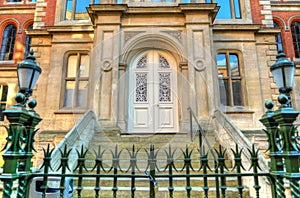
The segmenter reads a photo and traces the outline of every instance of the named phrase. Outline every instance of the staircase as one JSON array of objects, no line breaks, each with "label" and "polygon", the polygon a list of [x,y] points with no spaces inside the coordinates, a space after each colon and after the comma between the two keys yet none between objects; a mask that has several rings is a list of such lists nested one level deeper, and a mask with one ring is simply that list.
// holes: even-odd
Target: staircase
[{"label": "staircase", "polygon": [[[156,153],[158,150],[157,159],[157,166],[161,171],[165,168],[167,156],[164,150],[168,151],[169,147],[176,151],[174,155],[175,161],[174,163],[175,167],[182,167],[184,163],[184,158],[182,154],[187,147],[189,151],[194,150],[191,156],[192,161],[192,165],[195,171],[190,170],[190,174],[200,174],[196,170],[200,169],[200,156],[196,149],[199,148],[199,139],[197,135],[194,141],[190,141],[190,134],[186,133],[168,134],[138,135],[120,135],[118,129],[108,129],[96,131],[90,144],[86,162],[87,169],[91,171],[95,163],[96,153],[101,145],[101,151],[106,150],[102,157],[104,166],[107,171],[112,164],[113,159],[112,155],[117,147],[118,152],[123,152],[120,156],[120,167],[124,172],[130,165],[130,157],[127,151],[133,151],[133,144],[136,152],[140,148],[137,160],[139,170],[136,170],[136,175],[143,175],[148,163],[148,158],[146,150],[149,151],[150,145],[154,145]],[[167,171],[160,172],[156,171],[156,176],[161,175],[155,178],[158,183],[158,186],[154,197],[169,197],[169,180]],[[117,177],[117,197],[130,197],[131,193],[131,177],[124,178]],[[148,178],[135,178],[135,197],[149,197],[149,188],[150,182]],[[186,185],[187,185],[185,176],[172,179],[174,188],[173,197],[187,197]],[[190,180],[190,186],[192,186],[191,197],[204,197],[204,179],[191,177]],[[101,185],[100,197],[113,197],[113,192],[114,180],[111,178],[101,178],[100,187]],[[82,185],[84,191],[83,197],[95,197],[95,186],[96,178],[84,178]],[[228,177],[226,180],[227,191],[226,189],[226,196],[234,198],[239,196],[237,188],[237,182],[236,177]],[[216,197],[216,178],[212,177],[208,177],[209,197]],[[212,147],[217,149],[219,145],[215,140],[213,131],[207,131],[205,136]],[[214,160],[212,155],[209,155],[209,165],[211,169],[210,173],[214,172]],[[246,187],[243,191],[243,197],[249,197],[249,192]],[[173,170],[173,174],[186,174],[186,168],[184,168],[182,173]],[[118,175],[130,175],[131,171],[128,173],[122,172],[118,169]],[[233,168],[231,162],[227,160],[225,165],[229,168]],[[75,187],[78,183],[75,178]],[[205,151],[209,150],[205,146]]]},{"label": "staircase", "polygon": [[[243,130],[242,132],[256,147],[257,148],[264,154],[267,152],[268,148],[268,139],[267,135],[264,131],[260,130]],[[266,155],[265,156],[266,158]]]}]

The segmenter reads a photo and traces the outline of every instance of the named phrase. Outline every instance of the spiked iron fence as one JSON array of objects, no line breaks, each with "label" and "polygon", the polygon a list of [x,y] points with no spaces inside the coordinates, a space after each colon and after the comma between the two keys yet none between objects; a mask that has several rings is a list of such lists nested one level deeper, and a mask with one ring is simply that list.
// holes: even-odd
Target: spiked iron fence
[{"label": "spiked iron fence", "polygon": [[[258,164],[257,152],[254,147],[248,151],[252,154],[251,167],[246,170],[242,163],[241,154],[241,149],[237,147],[232,151],[235,157],[233,168],[228,168],[225,163],[226,151],[221,148],[213,150],[217,155],[217,164],[213,164],[218,171],[214,170],[210,166],[208,154],[200,155],[200,151],[188,148],[178,150],[183,155],[176,158],[176,149],[169,148],[161,150],[155,150],[154,145],[150,145],[150,149],[143,149],[148,157],[144,167],[140,168],[138,159],[142,149],[136,150],[134,144],[131,150],[118,149],[117,144],[113,150],[101,150],[101,145],[95,154],[94,165],[90,171],[86,165],[88,151],[82,146],[81,150],[76,150],[77,154],[77,167],[71,171],[68,165],[69,157],[72,150],[65,147],[61,151],[61,162],[59,167],[54,173],[51,167],[51,155],[52,151],[49,147],[44,151],[45,157],[41,173],[35,173],[30,175],[27,179],[28,184],[33,177],[43,177],[43,183],[41,187],[44,197],[47,193],[47,183],[50,177],[54,177],[59,178],[60,184],[57,188],[60,192],[60,196],[64,198],[65,186],[64,181],[69,177],[76,178],[77,184],[75,197],[85,197],[83,181],[86,178],[94,178],[94,197],[99,197],[101,190],[101,179],[110,178],[113,182],[111,188],[111,194],[106,194],[106,196],[113,197],[118,197],[118,183],[121,178],[126,178],[130,180],[130,189],[127,196],[136,197],[137,179],[142,178],[149,178],[149,184],[148,188],[150,197],[155,197],[156,193],[160,188],[159,178],[168,180],[168,186],[167,186],[169,197],[173,197],[177,187],[174,181],[178,178],[184,178],[185,182],[186,197],[193,197],[193,188],[201,186],[192,186],[192,179],[203,180],[203,191],[204,197],[208,197],[210,192],[210,187],[208,183],[209,178],[214,178],[214,181],[221,181],[215,184],[216,188],[216,197],[226,197],[227,190],[226,181],[227,177],[235,177],[237,181],[235,188],[238,190],[238,197],[244,197],[243,189],[246,187],[243,184],[243,177],[254,177],[254,183],[253,184],[258,198],[260,187],[258,177],[265,176],[269,176],[268,172],[259,171],[260,168]],[[111,161],[109,166],[104,157],[107,153],[111,155]],[[195,153],[199,155],[199,159],[192,160],[192,155]],[[127,167],[121,166],[121,161],[125,161],[129,162]],[[122,157],[126,152],[130,159],[125,159]],[[200,165],[195,169],[196,164]]]},{"label": "spiked iron fence", "polygon": [[[299,186],[299,158],[300,154],[297,139],[297,129],[293,124],[299,113],[287,104],[289,99],[285,96],[279,96],[280,108],[274,112],[272,109],[273,103],[267,101],[266,106],[268,110],[260,121],[266,126],[265,132],[269,135],[270,165],[270,171],[260,171],[258,152],[255,148],[239,148],[238,143],[235,148],[227,151],[220,147],[216,149],[203,149],[192,149],[187,146],[185,149],[168,147],[168,148],[155,150],[154,145],[150,145],[150,149],[144,148],[136,149],[133,145],[132,149],[119,149],[117,145],[112,149],[102,150],[100,145],[98,150],[94,155],[93,169],[88,169],[87,163],[90,155],[94,151],[89,151],[82,146],[79,150],[65,147],[60,149],[60,161],[58,170],[52,170],[51,164],[53,149],[48,148],[44,150],[44,159],[41,171],[34,174],[31,170],[31,163],[35,130],[34,128],[41,119],[34,111],[35,102],[29,103],[30,111],[23,106],[24,97],[19,95],[16,99],[18,103],[3,113],[11,123],[7,129],[8,135],[5,147],[3,172],[0,177],[3,184],[3,197],[7,198],[13,196],[14,185],[17,181],[17,197],[29,197],[30,183],[36,178],[42,178],[40,189],[44,198],[54,188],[59,191],[60,197],[64,197],[65,189],[65,181],[69,178],[74,178],[76,186],[74,195],[78,197],[86,197],[87,193],[85,182],[86,178],[92,178],[94,183],[92,189],[94,197],[98,197],[105,192],[103,180],[111,179],[112,183],[109,187],[111,191],[110,195],[106,194],[102,197],[118,197],[122,190],[121,186],[122,179],[130,179],[129,190],[131,197],[138,197],[137,192],[141,179],[148,179],[146,189],[149,193],[149,197],[156,197],[163,188],[167,189],[168,197],[177,197],[183,195],[176,195],[179,185],[175,180],[180,179],[184,180],[185,197],[192,197],[197,194],[196,189],[201,187],[203,191],[203,197],[222,197],[231,196],[228,189],[228,177],[235,177],[237,182],[235,186],[238,192],[238,197],[244,197],[245,183],[245,178],[253,178],[253,183],[247,186],[254,188],[256,198],[260,196],[261,184],[259,178],[264,177],[269,178],[272,188],[272,197],[285,197],[285,181],[288,181],[289,186],[292,197],[300,197]],[[242,149],[248,149],[251,155],[250,166],[246,167],[242,159]],[[232,152],[234,156],[232,168],[226,165],[226,152]],[[48,185],[52,177],[58,178],[59,184],[54,187]],[[74,170],[69,169],[69,160],[77,160],[77,165]],[[211,163],[209,155],[213,151],[217,157]],[[210,181],[214,181],[215,194],[211,195],[213,188]],[[78,157],[74,158],[72,152],[76,152]],[[168,181],[167,185],[163,184],[163,180]],[[203,183],[194,183],[201,180]],[[200,141],[200,145],[204,144]],[[264,193],[261,197],[265,197]]]}]

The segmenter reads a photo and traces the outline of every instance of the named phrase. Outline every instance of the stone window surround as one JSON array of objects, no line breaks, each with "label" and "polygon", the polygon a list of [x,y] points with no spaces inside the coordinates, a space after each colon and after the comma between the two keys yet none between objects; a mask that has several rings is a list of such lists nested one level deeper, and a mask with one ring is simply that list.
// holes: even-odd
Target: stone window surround
[{"label": "stone window surround", "polygon": [[[67,113],[65,114],[70,114],[75,113],[75,114],[79,113],[84,113],[87,109],[89,105],[87,100],[87,106],[85,107],[66,107],[64,106],[65,94],[65,89],[67,72],[68,60],[69,56],[72,55],[77,54],[77,56],[86,55],[88,55],[90,59],[90,55],[89,51],[85,50],[73,50],[65,53],[63,62],[63,66],[62,81],[63,82],[61,86],[62,86],[61,90],[60,103],[59,110],[55,111],[56,114]],[[89,89],[87,91],[89,94]],[[76,78],[75,81],[77,81]],[[91,73],[91,68],[90,71]],[[90,65],[89,66],[90,68]],[[89,80],[88,81],[89,83]]]},{"label": "stone window surround", "polygon": [[[6,29],[10,26],[14,26],[15,30],[13,41],[11,39],[10,43],[12,43],[14,44],[9,47],[10,51],[9,49],[10,52],[12,48],[12,52],[9,53],[12,53],[12,57],[7,59],[4,56],[2,60],[0,60],[1,61],[9,61],[13,60],[15,47],[16,42],[17,30],[18,29],[16,25],[12,23],[8,23],[3,29],[3,31],[1,32],[3,35],[0,45],[0,57],[2,52],[2,47],[5,47],[5,52],[7,51],[6,47],[7,43],[3,46],[3,43],[4,41],[9,42],[9,38],[12,35],[6,35],[6,37],[4,36],[5,34]],[[5,39],[7,40],[4,40]]]},{"label": "stone window surround", "polygon": [[[251,8],[250,4],[250,0],[240,0],[240,5],[241,19],[215,19],[214,24],[252,24],[252,16],[251,11],[249,11]],[[74,25],[83,24],[81,25],[91,24],[91,23],[90,19],[84,20],[65,20],[64,18],[66,6],[66,1],[68,0],[57,0],[56,8],[55,23],[57,25]],[[94,0],[90,0],[92,1]]]},{"label": "stone window surround", "polygon": [[[292,25],[295,23],[298,23],[299,29],[300,27],[300,20],[297,20],[293,21],[290,25],[291,33],[293,39],[293,31]],[[299,53],[300,55],[300,53],[299,51],[298,54],[299,57],[296,57],[297,56],[296,53],[295,47],[294,44],[294,38],[293,40],[292,38],[294,51],[295,54],[295,59],[296,61],[300,61],[300,57]],[[298,47],[300,44],[300,38],[297,37],[296,42],[297,40],[298,45]],[[300,50],[300,48],[299,46],[298,48],[298,51]]]},{"label": "stone window surround", "polygon": [[242,94],[242,98],[243,106],[229,106],[221,104],[221,100],[220,102],[220,106],[224,111],[225,112],[241,112],[250,113],[254,112],[250,110],[246,107],[248,103],[246,91],[243,91],[246,86],[244,78],[244,71],[243,66],[244,68],[242,53],[238,50],[233,50],[221,49],[217,51],[216,55],[222,53],[229,54],[236,54],[238,57],[239,63],[239,67],[241,80]]}]

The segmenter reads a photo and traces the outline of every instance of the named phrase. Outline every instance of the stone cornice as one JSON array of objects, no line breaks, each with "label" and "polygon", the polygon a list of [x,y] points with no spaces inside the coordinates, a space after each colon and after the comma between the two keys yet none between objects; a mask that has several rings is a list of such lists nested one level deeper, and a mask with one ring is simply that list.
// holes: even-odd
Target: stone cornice
[{"label": "stone cornice", "polygon": [[6,6],[0,7],[0,15],[3,14],[34,14],[35,10],[35,5],[26,5],[22,6]]},{"label": "stone cornice", "polygon": [[32,36],[49,36],[50,35],[48,31],[44,29],[45,30],[26,30],[26,34]]},{"label": "stone cornice", "polygon": [[261,25],[245,24],[217,24],[213,25],[213,31],[253,31],[255,32],[261,29]]},{"label": "stone cornice", "polygon": [[173,14],[185,14],[185,15],[189,14],[205,12],[212,16],[214,20],[219,9],[219,8],[220,7],[213,3],[212,4],[204,3],[191,3],[189,4],[181,4],[175,5],[171,4],[167,4],[163,7],[160,3],[155,6],[147,7],[142,6],[138,6],[123,4],[104,4],[92,5],[88,8],[87,9],[92,21],[95,25],[96,16],[99,15],[123,15],[121,14],[128,15],[132,14],[136,15],[140,14],[141,15],[145,14],[149,15],[154,14],[164,14],[168,15]]},{"label": "stone cornice", "polygon": [[280,11],[278,12],[283,11],[281,12],[288,11],[300,11],[300,6],[299,2],[294,2],[290,1],[289,3],[289,1],[285,2],[275,2],[271,1],[272,11]]},{"label": "stone cornice", "polygon": [[94,29],[92,25],[75,25],[73,26],[49,26],[47,27],[47,31],[51,33],[54,32],[94,32]]}]

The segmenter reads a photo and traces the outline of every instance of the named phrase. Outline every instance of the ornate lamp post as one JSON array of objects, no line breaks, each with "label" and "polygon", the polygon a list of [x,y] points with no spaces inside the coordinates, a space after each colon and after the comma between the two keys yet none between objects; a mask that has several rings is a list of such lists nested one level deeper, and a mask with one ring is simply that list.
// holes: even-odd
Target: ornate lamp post
[{"label": "ornate lamp post", "polygon": [[[14,180],[19,179],[18,197],[25,197],[26,189],[25,183],[26,177],[30,172],[33,146],[35,132],[35,126],[42,120],[38,114],[33,109],[36,105],[36,101],[32,100],[27,103],[28,99],[31,95],[36,82],[42,70],[35,62],[35,58],[33,55],[33,51],[31,51],[29,56],[19,64],[17,69],[20,92],[16,95],[15,99],[17,103],[4,112],[4,114],[10,122],[7,129],[8,133],[7,142],[5,146],[5,152],[3,155],[4,162],[3,173],[0,178],[4,183],[3,197],[10,197],[12,192],[13,182]],[[28,103],[30,110],[25,109]]]},{"label": "ornate lamp post", "polygon": [[266,101],[266,107],[268,110],[260,120],[266,128],[265,132],[266,132],[269,138],[269,147],[270,153],[269,155],[271,159],[270,169],[273,183],[273,197],[285,197],[284,178],[289,179],[291,192],[292,197],[300,197],[300,192],[298,182],[300,179],[300,175],[299,171],[300,165],[299,161],[300,153],[296,138],[297,129],[293,124],[299,114],[296,110],[291,107],[290,102],[289,95],[292,90],[295,70],[295,64],[287,59],[282,51],[278,53],[276,62],[270,69],[278,86],[280,94],[282,93],[278,98],[278,100],[281,105],[279,109],[274,112],[272,109],[274,104],[270,101]]},{"label": "ornate lamp post", "polygon": [[35,57],[32,55],[34,54],[33,51],[31,51],[29,56],[22,62],[19,64],[17,69],[19,88],[19,92],[24,94],[26,98],[26,101],[32,95],[32,91],[42,71],[40,67],[35,63]]},{"label": "ornate lamp post", "polygon": [[[270,70],[272,73],[274,77],[274,79],[278,87],[280,93],[285,94],[289,97],[290,97],[290,93],[292,90],[294,80],[295,68],[296,68],[295,63],[290,61],[287,59],[285,54],[281,51],[280,50],[278,54],[276,57],[277,59],[275,63],[271,66]],[[290,106],[290,101],[289,104]]]}]

